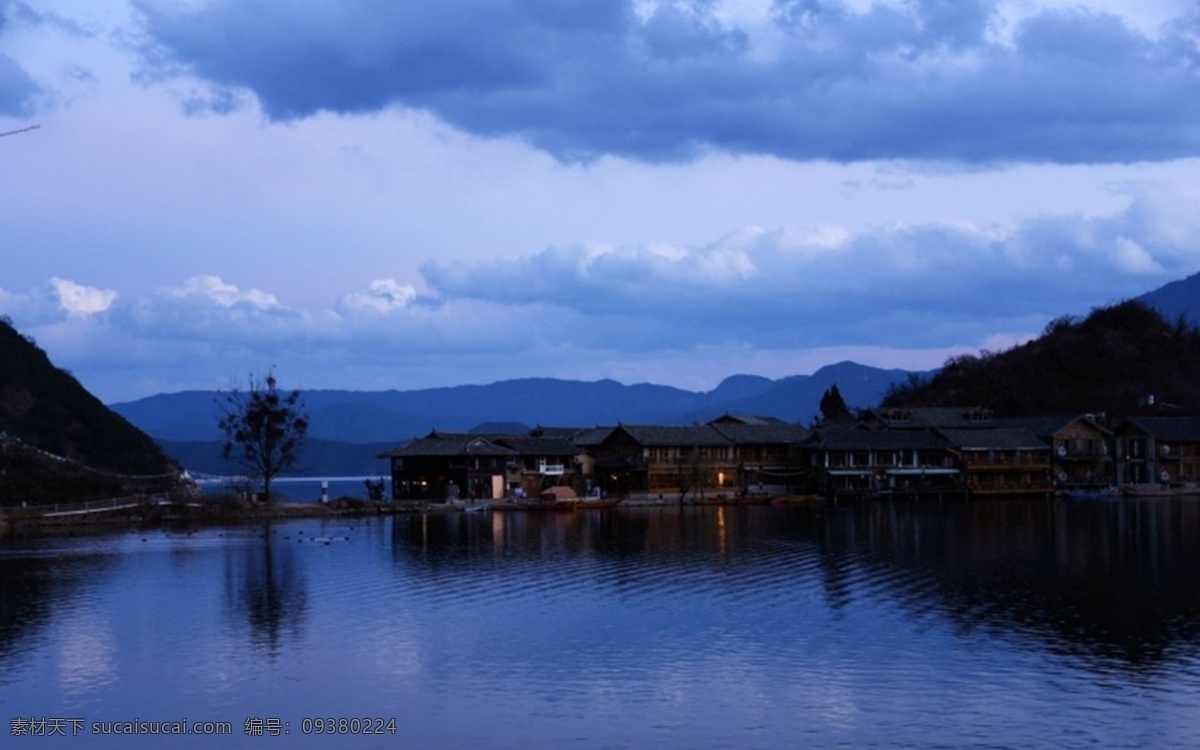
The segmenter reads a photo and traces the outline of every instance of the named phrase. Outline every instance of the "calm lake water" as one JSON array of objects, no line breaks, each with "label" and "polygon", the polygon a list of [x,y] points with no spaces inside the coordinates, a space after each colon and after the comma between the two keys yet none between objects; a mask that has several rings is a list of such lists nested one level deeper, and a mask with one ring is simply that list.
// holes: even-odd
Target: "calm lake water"
[{"label": "calm lake water", "polygon": [[[339,522],[307,521],[231,529],[164,529],[64,537],[0,538],[0,701],[6,746],[145,747],[665,748],[1082,748],[1194,748],[1200,745],[1200,500],[1145,502],[885,503],[816,508],[707,508],[452,515]],[[232,736],[100,736],[101,722],[180,722],[229,722]],[[315,719],[368,719],[383,735],[317,736]],[[79,737],[10,737],[40,718]]]},{"label": "calm lake water", "polygon": [[[321,500],[323,484],[327,489],[330,500],[345,497],[368,500],[368,492],[363,480],[384,481],[385,497],[391,497],[391,476],[373,476],[371,477],[283,477],[275,479],[272,485],[272,495],[292,502],[317,502]],[[243,481],[215,479],[203,481],[200,485],[205,494],[214,495],[243,492],[251,487],[250,491],[261,491],[261,484]]]}]

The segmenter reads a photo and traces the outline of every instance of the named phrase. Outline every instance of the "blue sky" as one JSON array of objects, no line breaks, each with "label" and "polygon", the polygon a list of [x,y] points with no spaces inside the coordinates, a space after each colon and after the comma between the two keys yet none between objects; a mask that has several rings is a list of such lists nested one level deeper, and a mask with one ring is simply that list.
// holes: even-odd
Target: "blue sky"
[{"label": "blue sky", "polygon": [[798,375],[842,359],[907,368],[933,368],[955,353],[1008,346],[1038,334],[1049,320],[1145,292],[1200,269],[1200,6],[1185,0],[442,0],[438,2],[223,0],[0,1],[0,132],[39,128],[0,139],[0,310],[106,402],[195,388],[224,388],[273,366],[286,387],[406,389],[536,376],[666,383],[705,391],[729,374]]}]

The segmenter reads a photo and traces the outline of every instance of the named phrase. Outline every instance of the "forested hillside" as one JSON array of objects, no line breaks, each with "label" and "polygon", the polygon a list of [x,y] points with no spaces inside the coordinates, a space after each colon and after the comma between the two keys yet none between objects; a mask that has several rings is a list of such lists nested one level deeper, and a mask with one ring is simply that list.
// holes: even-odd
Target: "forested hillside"
[{"label": "forested hillside", "polygon": [[1142,301],[1129,301],[1095,310],[1083,320],[1066,317],[1053,321],[1039,338],[1004,352],[989,352],[952,358],[936,376],[926,379],[914,377],[888,391],[883,406],[930,406],[981,405],[1006,415],[1062,414],[1100,412],[1115,416],[1132,414],[1147,409],[1152,396],[1154,409],[1178,413],[1200,413],[1200,329],[1181,318],[1170,322]]},{"label": "forested hillside", "polygon": [[41,348],[14,329],[9,321],[0,319],[0,505],[27,502],[63,501],[121,494],[146,483],[128,479],[134,476],[174,476],[181,468],[161,450],[154,441],[89,393],[71,374],[54,366]]}]

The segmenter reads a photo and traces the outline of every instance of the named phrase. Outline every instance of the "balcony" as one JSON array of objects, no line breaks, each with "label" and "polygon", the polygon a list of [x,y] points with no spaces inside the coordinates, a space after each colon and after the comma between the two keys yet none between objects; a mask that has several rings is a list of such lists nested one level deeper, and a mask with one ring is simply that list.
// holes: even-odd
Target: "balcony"
[{"label": "balcony", "polygon": [[561,463],[550,463],[545,460],[539,460],[537,464],[537,473],[546,476],[561,476],[565,474],[565,464]]}]

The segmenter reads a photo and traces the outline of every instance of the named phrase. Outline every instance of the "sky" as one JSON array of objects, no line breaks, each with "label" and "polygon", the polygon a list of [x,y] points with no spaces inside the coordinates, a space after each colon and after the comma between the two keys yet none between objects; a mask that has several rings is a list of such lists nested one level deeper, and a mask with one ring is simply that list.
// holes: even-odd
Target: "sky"
[{"label": "sky", "polygon": [[0,312],[106,403],[127,401],[162,392],[229,388],[272,369],[283,387],[405,390],[531,377],[658,383],[705,391],[735,372],[781,378],[847,359],[875,366],[927,370],[958,354],[1006,348],[1038,335],[1051,320],[1141,294],[1200,270],[1200,8],[1193,0],[257,0],[0,0],[0,134],[0,287]]}]

